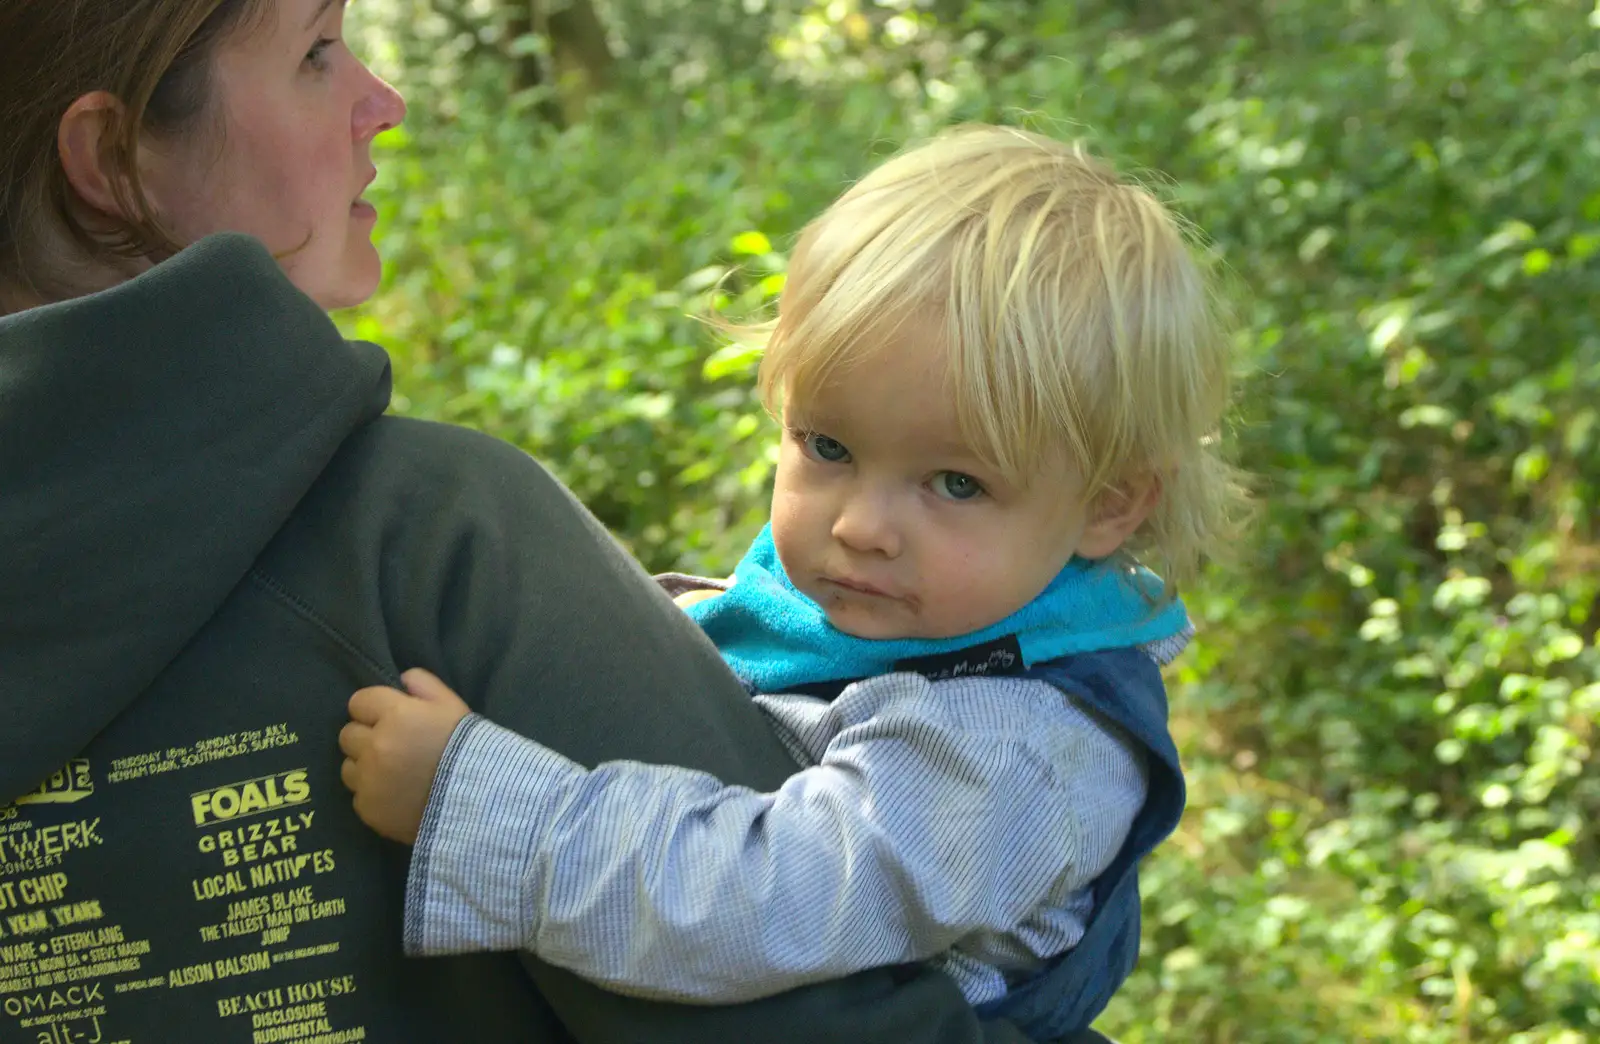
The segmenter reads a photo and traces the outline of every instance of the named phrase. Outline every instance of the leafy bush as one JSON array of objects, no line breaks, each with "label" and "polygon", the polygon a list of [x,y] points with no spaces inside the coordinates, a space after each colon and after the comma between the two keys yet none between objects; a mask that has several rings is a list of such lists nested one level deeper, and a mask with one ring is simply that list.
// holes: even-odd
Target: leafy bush
[{"label": "leafy bush", "polygon": [[396,353],[401,410],[475,425],[521,444],[549,463],[652,568],[728,569],[764,516],[773,431],[751,396],[751,358],[718,345],[694,315],[758,310],[778,287],[792,233],[878,155],[945,122],[972,118],[1033,122],[1161,175],[1249,292],[1239,347],[1252,373],[1236,438],[1244,464],[1262,477],[1264,516],[1242,566],[1214,573],[1189,599],[1204,636],[1175,675],[1173,698],[1194,789],[1186,824],[1146,872],[1146,960],[1105,1021],[1128,1044],[1169,1040],[1565,1044],[1600,1038],[1600,784],[1594,753],[1600,716],[1600,549],[1594,516],[1600,467],[1600,254],[1599,15],[1575,0],[1230,0],[1174,21],[1179,5],[1046,1],[790,7],[772,21],[775,51],[743,67],[653,63],[564,132],[538,123],[494,61],[424,61],[449,50],[411,25],[379,27],[396,54],[411,53],[412,132],[389,147],[377,195],[390,270],[384,293],[349,325]]}]

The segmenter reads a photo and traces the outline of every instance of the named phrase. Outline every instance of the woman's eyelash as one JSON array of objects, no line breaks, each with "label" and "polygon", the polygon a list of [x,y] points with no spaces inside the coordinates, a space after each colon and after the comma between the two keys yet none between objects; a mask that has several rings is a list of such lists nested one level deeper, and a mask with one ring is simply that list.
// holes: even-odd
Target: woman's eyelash
[{"label": "woman's eyelash", "polygon": [[319,38],[307,52],[306,59],[315,66],[320,66],[324,63],[327,50],[337,43],[337,39],[329,38]]}]

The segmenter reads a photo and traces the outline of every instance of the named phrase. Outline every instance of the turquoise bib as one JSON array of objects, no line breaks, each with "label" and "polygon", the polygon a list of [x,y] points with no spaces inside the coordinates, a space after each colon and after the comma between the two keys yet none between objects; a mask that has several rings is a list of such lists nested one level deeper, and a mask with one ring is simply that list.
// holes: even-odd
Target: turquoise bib
[{"label": "turquoise bib", "polygon": [[820,606],[793,587],[779,562],[769,525],[764,528],[735,570],[733,584],[724,594],[691,605],[687,610],[710,637],[733,670],[759,693],[789,692],[811,683],[876,676],[900,670],[917,670],[934,679],[974,674],[1017,673],[1029,666],[1081,653],[1139,646],[1176,637],[1188,631],[1188,616],[1180,600],[1160,601],[1163,584],[1151,571],[1077,559],[1071,560],[1038,597],[1013,614],[983,630],[952,638],[872,640],[848,635],[831,626]]}]

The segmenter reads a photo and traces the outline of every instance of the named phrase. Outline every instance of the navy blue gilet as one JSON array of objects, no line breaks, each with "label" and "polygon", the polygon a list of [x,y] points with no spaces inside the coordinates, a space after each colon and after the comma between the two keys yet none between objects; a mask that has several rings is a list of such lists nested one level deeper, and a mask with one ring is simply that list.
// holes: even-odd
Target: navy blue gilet
[{"label": "navy blue gilet", "polygon": [[[1138,874],[1140,862],[1176,829],[1185,805],[1186,789],[1175,744],[1169,731],[1166,691],[1157,662],[1141,648],[1127,648],[1075,654],[1028,667],[1010,675],[1045,681],[1124,729],[1145,751],[1149,775],[1148,796],[1116,858],[1092,885],[1095,904],[1081,939],[1073,949],[1052,959],[1033,978],[1015,985],[1005,996],[977,1007],[980,1018],[1008,1018],[1033,1041],[1048,1042],[1089,1027],[1130,974],[1138,958],[1141,919]],[[828,699],[838,696],[849,680],[800,686],[803,693]],[[936,667],[942,673],[950,659]]]},{"label": "navy blue gilet", "polygon": [[1129,975],[1138,955],[1140,931],[1138,863],[1177,827],[1185,802],[1185,784],[1169,728],[1166,693],[1156,658],[1173,656],[1192,632],[1181,602],[1154,599],[1161,582],[1146,570],[1127,571],[1105,563],[1070,562],[1036,600],[988,629],[955,639],[876,641],[849,637],[828,624],[825,612],[793,586],[781,565],[768,527],[759,535],[737,569],[732,583],[670,573],[656,578],[670,594],[711,587],[724,593],[687,609],[753,692],[799,693],[832,700],[852,681],[893,671],[914,671],[934,681],[973,675],[1000,675],[1044,680],[1126,731],[1145,753],[1149,777],[1148,796],[1116,858],[1093,884],[1094,907],[1079,944],[997,1000],[978,1006],[980,1017],[1006,1017],[1035,1041],[1050,1041],[1090,1026]]}]

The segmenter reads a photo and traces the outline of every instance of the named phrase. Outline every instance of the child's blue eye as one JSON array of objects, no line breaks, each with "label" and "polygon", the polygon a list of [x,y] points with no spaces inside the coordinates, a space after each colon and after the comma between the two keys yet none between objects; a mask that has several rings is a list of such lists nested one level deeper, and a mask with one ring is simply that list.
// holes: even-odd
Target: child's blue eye
[{"label": "child's blue eye", "polygon": [[803,437],[807,451],[816,459],[832,463],[840,463],[848,461],[850,454],[843,444],[825,435],[814,433],[807,433]]},{"label": "child's blue eye", "polygon": [[946,471],[936,475],[932,485],[936,494],[945,499],[958,501],[971,500],[983,494],[983,487],[976,479],[966,474]]}]

